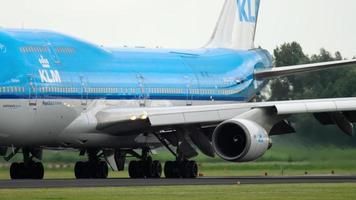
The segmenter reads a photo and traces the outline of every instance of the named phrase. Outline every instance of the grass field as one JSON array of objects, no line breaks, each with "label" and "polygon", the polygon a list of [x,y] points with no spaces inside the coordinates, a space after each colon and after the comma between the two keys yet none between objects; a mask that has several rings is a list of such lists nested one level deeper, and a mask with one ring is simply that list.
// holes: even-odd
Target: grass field
[{"label": "grass field", "polygon": [[205,186],[165,187],[142,187],[120,188],[103,188],[49,189],[28,189],[0,190],[0,198],[5,200],[25,200],[29,199],[44,200],[113,200],[119,199],[130,200],[174,200],[178,199],[201,200],[262,200],[267,199],[280,200],[292,200],[296,199],[311,200],[317,199],[328,200],[351,200],[356,199],[356,184],[302,184],[300,185],[244,185],[222,186]]},{"label": "grass field", "polygon": [[[329,200],[351,200],[356,199],[356,184],[294,184],[272,185],[236,185],[230,186],[197,186],[175,187],[154,187],[86,188],[48,189],[18,189],[0,190],[0,199],[13,200],[23,200],[27,199],[46,200],[112,200],[119,199],[132,200],[136,199],[145,200],[151,199],[158,200],[162,199],[167,200],[183,199],[196,200],[200,199],[205,200],[231,200],[229,199],[248,200],[271,199],[276,200],[280,199],[287,200],[301,199],[306,200],[318,199]],[[350,148],[344,149],[332,147],[324,148],[300,148],[278,147],[268,151],[265,156],[255,162],[245,163],[229,163],[217,158],[209,158],[202,156],[197,157],[200,168],[201,175],[208,176],[264,176],[266,172],[269,176],[278,175],[304,175],[307,171],[309,175],[330,174],[333,172],[339,175],[347,175],[356,174],[356,150]],[[49,179],[58,178],[74,178],[73,171],[73,165],[79,158],[76,153],[70,152],[68,153],[50,152],[45,153],[44,161],[46,168],[45,178]],[[166,152],[161,152],[154,158],[162,161],[174,159]],[[0,179],[9,179],[8,167],[4,166],[0,168]],[[127,177],[127,171],[122,172],[110,172],[110,177]],[[55,167],[60,165],[65,167]]]}]

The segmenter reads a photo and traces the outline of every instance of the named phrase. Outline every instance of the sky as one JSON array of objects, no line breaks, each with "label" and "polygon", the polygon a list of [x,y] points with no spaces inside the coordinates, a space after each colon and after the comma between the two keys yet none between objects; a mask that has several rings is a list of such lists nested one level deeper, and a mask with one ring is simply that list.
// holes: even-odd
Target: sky
[{"label": "sky", "polygon": [[[53,30],[68,34],[101,45],[109,47],[132,46],[178,48],[198,48],[206,44],[213,31],[222,7],[224,0],[10,0],[0,0],[0,27],[7,28],[29,28]],[[271,51],[281,43],[296,41],[300,43],[307,54],[319,53],[319,48],[323,47],[332,52],[339,51],[346,57],[350,58],[356,55],[356,11],[356,0],[262,0],[255,44]]]}]

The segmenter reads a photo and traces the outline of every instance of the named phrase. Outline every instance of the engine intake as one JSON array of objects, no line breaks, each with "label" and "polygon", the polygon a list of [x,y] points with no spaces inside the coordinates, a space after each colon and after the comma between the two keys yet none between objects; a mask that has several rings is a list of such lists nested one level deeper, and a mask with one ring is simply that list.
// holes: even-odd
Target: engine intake
[{"label": "engine intake", "polygon": [[271,141],[265,129],[256,123],[250,120],[242,119],[231,119],[220,124],[215,130],[213,134],[212,141],[214,149],[218,156],[219,156],[225,160],[233,162],[244,162],[256,160],[264,154],[268,150],[271,145]]}]

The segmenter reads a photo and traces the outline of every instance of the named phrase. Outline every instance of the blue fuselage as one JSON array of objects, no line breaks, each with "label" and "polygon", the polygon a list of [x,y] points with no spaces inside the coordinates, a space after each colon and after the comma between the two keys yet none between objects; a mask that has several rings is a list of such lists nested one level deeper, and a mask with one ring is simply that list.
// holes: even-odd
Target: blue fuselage
[{"label": "blue fuselage", "polygon": [[0,98],[5,99],[100,99],[176,100],[224,101],[249,101],[266,83],[254,80],[254,70],[262,68],[270,68],[272,64],[271,57],[267,51],[259,49],[247,51],[239,51],[227,49],[208,49],[186,50],[130,48],[110,49],[105,49],[77,39],[53,32],[33,30],[18,30],[0,29]]}]

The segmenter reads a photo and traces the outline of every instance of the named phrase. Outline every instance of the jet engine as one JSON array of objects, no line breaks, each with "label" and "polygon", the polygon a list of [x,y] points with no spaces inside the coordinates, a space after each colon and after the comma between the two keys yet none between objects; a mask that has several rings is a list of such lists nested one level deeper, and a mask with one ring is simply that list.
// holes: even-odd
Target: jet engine
[{"label": "jet engine", "polygon": [[239,119],[235,118],[235,119],[228,120],[220,124],[215,130],[213,134],[212,139],[213,147],[217,155],[225,160],[233,162],[243,162],[252,161],[257,159],[263,155],[271,146],[271,141],[266,130],[255,122],[247,119]]}]

